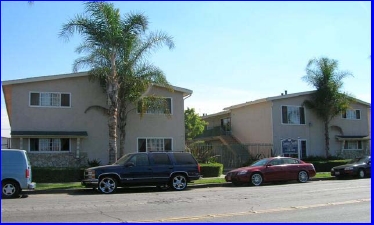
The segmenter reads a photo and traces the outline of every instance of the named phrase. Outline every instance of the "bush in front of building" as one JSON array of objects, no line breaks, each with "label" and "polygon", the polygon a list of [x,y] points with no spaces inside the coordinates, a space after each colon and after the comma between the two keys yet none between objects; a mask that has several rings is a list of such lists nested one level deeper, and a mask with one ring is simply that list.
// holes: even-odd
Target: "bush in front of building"
[{"label": "bush in front of building", "polygon": [[330,172],[333,167],[346,164],[350,162],[352,160],[348,159],[343,159],[339,160],[328,160],[320,161],[322,160],[316,161],[303,161],[306,162],[311,163],[314,165],[316,172]]},{"label": "bush in front of building", "polygon": [[219,177],[223,172],[223,164],[219,163],[202,163],[204,164],[200,164],[201,172],[201,176],[202,174],[203,178],[208,177]]},{"label": "bush in front of building", "polygon": [[32,181],[38,183],[55,183],[76,182],[80,182],[83,178],[84,168],[68,167],[63,168],[41,167],[32,167]]}]

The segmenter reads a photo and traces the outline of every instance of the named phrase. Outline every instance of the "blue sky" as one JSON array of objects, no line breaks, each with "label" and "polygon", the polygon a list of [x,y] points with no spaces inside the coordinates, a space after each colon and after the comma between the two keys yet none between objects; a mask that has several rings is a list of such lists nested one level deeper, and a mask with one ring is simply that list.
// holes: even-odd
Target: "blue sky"
[{"label": "blue sky", "polygon": [[[196,1],[134,2],[113,2],[116,8],[120,8],[121,14],[132,12],[142,13],[148,17],[150,22],[150,31],[160,30],[172,36],[176,47],[172,50],[162,48],[152,54],[148,59],[162,69],[166,74],[168,81],[173,85],[193,90],[192,96],[185,100],[185,107],[195,108],[197,113],[214,113],[232,105],[267,97],[279,95],[286,90],[290,93],[315,90],[301,79],[305,74],[305,67],[310,59],[325,56],[339,61],[339,70],[349,70],[354,76],[345,79],[343,90],[364,101],[371,103],[371,1],[335,2],[254,2],[246,1],[234,2],[214,1],[204,2]],[[1,1],[1,81],[40,76],[71,73],[73,61],[80,56],[74,51],[82,39],[77,34],[67,43],[57,36],[64,22],[85,10],[82,2],[36,2],[31,6],[26,2],[7,2]],[[2,90],[1,91],[1,136],[9,136],[10,130]]]}]

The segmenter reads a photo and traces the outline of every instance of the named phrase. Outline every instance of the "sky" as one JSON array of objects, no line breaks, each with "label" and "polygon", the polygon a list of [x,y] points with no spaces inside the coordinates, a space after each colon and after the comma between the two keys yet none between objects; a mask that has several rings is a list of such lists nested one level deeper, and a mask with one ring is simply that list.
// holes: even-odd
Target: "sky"
[{"label": "sky", "polygon": [[[199,115],[217,113],[230,106],[258,99],[280,95],[286,90],[289,94],[299,92],[316,90],[301,78],[306,75],[305,69],[309,60],[322,57],[327,57],[339,61],[339,71],[349,71],[354,75],[346,78],[342,90],[365,102],[371,103],[371,1],[286,2],[250,1],[122,1],[113,3],[115,7],[120,9],[121,15],[129,13],[143,13],[150,21],[149,32],[161,31],[173,37],[175,48],[170,50],[166,47],[159,49],[151,54],[148,60],[163,70],[168,80],[172,85],[192,90],[194,94],[185,100],[185,108],[194,108]],[[77,34],[67,42],[58,35],[64,23],[85,11],[83,2],[60,2],[36,1],[32,4],[26,2],[1,1],[1,81],[60,74],[72,73],[72,65],[75,59],[81,56],[74,51],[83,39]],[[10,137],[10,129],[2,89],[1,92],[1,136]]]}]

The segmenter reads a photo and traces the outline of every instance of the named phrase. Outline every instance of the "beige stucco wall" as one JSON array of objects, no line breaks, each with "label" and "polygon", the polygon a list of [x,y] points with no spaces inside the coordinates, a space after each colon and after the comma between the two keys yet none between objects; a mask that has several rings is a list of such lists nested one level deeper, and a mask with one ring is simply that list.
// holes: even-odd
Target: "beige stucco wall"
[{"label": "beige stucco wall", "polygon": [[184,106],[183,93],[175,91],[171,92],[166,89],[157,87],[154,86],[149,95],[161,96],[166,97],[171,97],[172,101],[172,115],[143,114],[143,117],[135,110],[131,111],[128,116],[128,124],[126,128],[127,133],[126,138],[126,145],[125,152],[135,152],[138,150],[137,143],[138,138],[172,138],[172,147],[173,151],[184,151],[185,146],[184,113]]},{"label": "beige stucco wall", "polygon": [[[295,139],[306,140],[307,148],[307,155],[318,155],[325,156],[325,151],[324,126],[321,120],[317,118],[314,112],[307,108],[305,108],[305,125],[294,125],[282,124],[282,118],[281,109],[282,105],[302,106],[303,101],[306,99],[306,96],[298,96],[298,97],[279,99],[273,102],[273,109],[274,151],[277,155],[281,153],[281,140],[289,138]],[[352,108],[361,110],[361,120],[351,120],[343,119],[340,114],[333,119],[330,123],[330,134],[330,154],[334,155],[341,151],[342,146],[342,142],[337,141],[336,135],[368,135],[369,133],[368,121],[367,120],[368,114],[367,106],[363,105],[364,104],[353,103]],[[343,133],[342,133],[333,126],[337,126],[342,129]]]},{"label": "beige stucco wall", "polygon": [[[108,164],[108,132],[107,117],[100,111],[92,109],[84,113],[89,106],[97,105],[106,107],[107,97],[97,82],[90,82],[86,76],[72,78],[16,84],[11,86],[12,106],[11,127],[12,131],[87,131],[88,137],[80,138],[80,151],[82,156],[86,156],[89,160],[100,159],[102,164]],[[163,137],[172,138],[174,151],[184,151],[184,106],[183,93],[177,91],[171,92],[163,88],[155,87],[148,93],[172,98],[172,115],[168,116],[162,115],[152,115],[146,114],[141,118],[139,114],[135,110],[130,113],[127,122],[126,152],[137,152],[137,138],[142,137]],[[31,91],[40,92],[62,92],[71,94],[71,108],[29,107],[29,94]],[[65,158],[67,154],[74,158],[77,144],[77,138],[71,138],[71,152],[51,153],[56,154],[56,158]],[[20,148],[29,150],[29,138],[23,138],[23,146],[20,146],[19,138],[12,138],[12,148]],[[51,154],[49,153],[36,153],[30,152],[32,158],[32,154]],[[117,144],[119,150],[119,140]],[[57,155],[64,155],[60,157]]]},{"label": "beige stucco wall", "polygon": [[271,103],[269,102],[258,103],[258,104],[241,107],[240,108],[232,109],[231,115],[232,131],[233,136],[237,138],[240,142],[244,144],[249,143],[272,143],[272,120]]}]

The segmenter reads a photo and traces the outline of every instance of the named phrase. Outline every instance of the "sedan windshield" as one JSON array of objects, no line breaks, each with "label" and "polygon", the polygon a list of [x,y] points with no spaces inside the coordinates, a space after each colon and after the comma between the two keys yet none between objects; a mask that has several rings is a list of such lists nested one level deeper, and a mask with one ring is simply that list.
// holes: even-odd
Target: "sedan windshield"
[{"label": "sedan windshield", "polygon": [[361,164],[369,162],[368,161],[368,157],[359,157],[361,158],[356,158],[351,161],[350,164]]},{"label": "sedan windshield", "polygon": [[133,154],[128,154],[126,155],[125,155],[116,161],[113,165],[124,165],[129,159]]},{"label": "sedan windshield", "polygon": [[250,165],[251,166],[263,166],[267,164],[265,163],[267,163],[269,159],[265,158],[267,159],[262,159],[257,161]]}]

